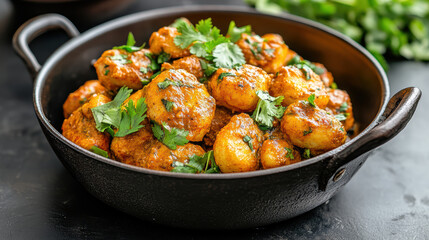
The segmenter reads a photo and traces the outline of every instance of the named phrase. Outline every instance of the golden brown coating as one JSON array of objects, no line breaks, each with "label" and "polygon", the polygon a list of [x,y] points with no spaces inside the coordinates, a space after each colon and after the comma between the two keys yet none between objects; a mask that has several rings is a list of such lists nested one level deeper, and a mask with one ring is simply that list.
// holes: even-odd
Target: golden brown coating
[{"label": "golden brown coating", "polygon": [[223,107],[217,107],[215,113],[215,114],[210,127],[210,131],[205,135],[204,139],[204,143],[208,146],[213,146],[214,143],[216,139],[216,137],[218,133],[223,127],[229,123],[233,115],[234,115],[230,110]]},{"label": "golden brown coating", "polygon": [[201,156],[205,154],[205,152],[200,146],[189,143],[182,146],[177,146],[176,150],[169,149],[169,148],[160,142],[155,140],[145,151],[147,155],[143,162],[141,166],[145,168],[156,170],[165,171],[171,171],[173,168],[172,163],[176,161],[183,163],[188,163],[191,156],[196,155]]},{"label": "golden brown coating", "polygon": [[287,165],[301,161],[301,157],[299,151],[295,150],[292,144],[285,140],[277,139],[272,140],[270,139],[265,141],[264,140],[261,150],[261,164],[264,169],[273,168]]},{"label": "golden brown coating", "polygon": [[280,96],[284,96],[284,99],[282,103],[283,106],[287,106],[299,100],[306,100],[311,94],[315,94],[316,97],[315,102],[320,108],[325,108],[329,101],[329,97],[323,84],[319,76],[309,69],[310,79],[307,79],[306,75],[303,70],[298,68],[294,66],[287,66],[281,68],[277,75],[273,80],[270,86],[269,92],[271,96],[277,97]]},{"label": "golden brown coating", "polygon": [[341,145],[345,142],[347,135],[341,123],[332,115],[328,114],[325,110],[312,106],[306,101],[298,101],[288,106],[281,121],[281,131],[285,134],[292,144],[301,148],[307,148],[314,152],[322,153],[335,148]]},{"label": "golden brown coating", "polygon": [[148,109],[147,114],[148,117],[159,124],[166,123],[169,127],[173,127],[189,131],[188,141],[201,141],[206,133],[210,130],[210,125],[214,116],[216,107],[216,101],[208,92],[205,86],[198,81],[195,76],[182,69],[176,70],[170,70],[164,71],[152,80],[152,82],[145,87],[144,92]]},{"label": "golden brown coating", "polygon": [[174,44],[174,38],[180,34],[175,27],[161,27],[157,32],[153,32],[149,40],[150,50],[154,54],[158,55],[164,52],[169,54],[171,58],[179,58],[191,55],[188,49],[182,49]]},{"label": "golden brown coating", "polygon": [[328,91],[329,97],[329,102],[327,106],[327,110],[329,111],[330,110],[334,115],[339,114],[343,114],[346,118],[346,120],[341,121],[344,126],[345,130],[347,131],[353,127],[354,123],[354,119],[352,105],[350,98],[347,92],[343,90],[335,89],[331,89]]},{"label": "golden brown coating", "polygon": [[324,70],[324,73],[323,73],[319,75],[321,80],[324,84],[325,87],[330,87],[334,81],[332,73],[328,71],[324,65],[320,63],[317,63],[313,62],[313,63],[315,66]]},{"label": "golden brown coating", "polygon": [[100,94],[109,95],[108,90],[104,87],[102,86],[98,80],[91,80],[86,82],[75,91],[71,93],[70,93],[63,105],[63,111],[64,117],[65,119],[69,117],[73,112],[85,103],[93,96],[97,94]]},{"label": "golden brown coating", "polygon": [[121,49],[106,50],[102,55],[94,64],[100,83],[109,90],[116,91],[123,86],[136,90],[141,89],[143,86],[142,81],[153,75],[152,71],[148,67],[152,61],[145,55],[150,53],[150,51],[146,49],[142,49],[138,51],[130,53]]},{"label": "golden brown coating", "polygon": [[219,68],[211,77],[208,83],[208,87],[212,95],[216,100],[216,105],[224,106],[234,111],[245,112],[249,112],[254,110],[258,102],[259,98],[256,94],[257,90],[267,91],[271,80],[268,74],[260,68],[248,64],[244,64],[243,66],[237,69],[233,69]]},{"label": "golden brown coating", "polygon": [[243,113],[233,116],[228,124],[224,127],[221,130],[218,134],[215,142],[213,148],[215,160],[222,173],[242,172],[253,171],[259,169],[258,151],[262,144],[263,138],[263,133],[257,126],[249,115]]},{"label": "golden brown coating", "polygon": [[115,159],[121,162],[132,165],[142,167],[144,160],[147,156],[148,152],[148,147],[154,139],[153,135],[150,129],[150,125],[145,123],[145,127],[134,133],[127,135],[123,137],[114,137],[111,143],[110,149],[112,154]]},{"label": "golden brown coating", "polygon": [[169,69],[182,69],[194,75],[197,79],[200,79],[205,76],[203,70],[201,66],[200,60],[197,56],[193,55],[185,57],[184,57],[174,61],[173,62],[172,64],[168,63],[167,62],[163,63],[162,68],[166,70]]},{"label": "golden brown coating", "polygon": [[68,139],[83,148],[90,150],[94,146],[95,146],[105,151],[109,152],[110,136],[107,132],[101,133],[95,128],[96,124],[91,113],[87,113],[90,112],[90,108],[104,104],[110,101],[110,99],[103,95],[98,95],[91,98],[89,102],[85,103],[84,105],[73,112],[70,117],[66,119],[63,123],[62,128],[62,134]]},{"label": "golden brown coating", "polygon": [[266,34],[261,37],[257,35],[242,34],[242,38],[235,43],[241,48],[247,63],[256,66],[260,67],[264,70],[269,73],[274,73],[278,71],[286,62],[288,55],[288,46],[284,42],[281,36],[277,34]]}]

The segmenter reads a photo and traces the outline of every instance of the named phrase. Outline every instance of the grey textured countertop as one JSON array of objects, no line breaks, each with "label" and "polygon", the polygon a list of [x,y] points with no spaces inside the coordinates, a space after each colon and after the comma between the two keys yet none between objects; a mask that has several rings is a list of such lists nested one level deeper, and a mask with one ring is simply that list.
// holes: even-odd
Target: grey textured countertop
[{"label": "grey textured countertop", "polygon": [[[429,64],[409,61],[390,62],[391,67],[388,73],[392,94],[407,86],[416,86],[422,90],[423,95],[414,117],[406,128],[395,138],[375,151],[351,181],[333,198],[325,204],[309,212],[290,220],[261,228],[228,232],[212,231],[208,232],[174,229],[144,222],[110,208],[88,194],[71,176],[60,163],[45,139],[34,113],[32,102],[32,88],[30,76],[21,60],[14,53],[10,45],[11,34],[21,22],[16,17],[17,13],[9,2],[0,2],[0,54],[0,131],[0,239],[45,239],[108,238],[114,237],[127,239],[137,237],[158,238],[213,238],[292,239],[429,239],[429,129],[427,125],[429,98],[426,94],[429,90]],[[47,57],[52,49],[61,43],[49,40],[49,35],[34,43],[34,47],[42,60]],[[162,1],[154,5],[148,6],[143,3],[133,5],[131,12],[167,5],[193,3],[194,1]],[[65,40],[62,34],[58,39]],[[242,1],[233,1],[234,5]]]}]

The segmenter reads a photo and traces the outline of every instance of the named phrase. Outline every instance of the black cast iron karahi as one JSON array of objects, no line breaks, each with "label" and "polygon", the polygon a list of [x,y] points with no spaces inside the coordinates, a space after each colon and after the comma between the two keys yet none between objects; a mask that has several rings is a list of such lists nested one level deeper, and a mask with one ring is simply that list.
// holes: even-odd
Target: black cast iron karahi
[{"label": "black cast iron karahi", "polygon": [[[13,40],[14,48],[27,64],[35,79],[34,88],[34,107],[41,126],[51,146],[63,164],[90,193],[110,206],[145,220],[173,226],[201,229],[230,229],[260,226],[291,218],[317,207],[329,199],[348,182],[368,157],[370,151],[391,139],[403,129],[413,115],[421,94],[418,88],[408,88],[399,92],[389,100],[389,87],[386,75],[380,66],[366,50],[348,38],[337,32],[314,22],[291,15],[273,16],[258,13],[249,8],[225,6],[188,6],[154,10],[126,16],[98,26],[82,34],[64,17],[54,14],[44,15],[30,20],[18,29]],[[360,125],[361,132],[350,141],[336,149],[302,162],[278,168],[244,173],[222,174],[202,174],[198,175],[157,171],[135,167],[102,157],[79,147],[61,135],[62,105],[68,94],[78,88],[84,81],[97,78],[95,72],[90,66],[91,60],[98,58],[104,50],[123,44],[128,32],[133,32],[138,42],[147,41],[152,32],[180,17],[186,17],[193,22],[210,17],[224,33],[230,21],[234,20],[239,25],[251,25],[256,34],[277,33],[283,36],[287,45],[306,59],[323,63],[333,74],[338,85],[349,92],[353,102],[355,118]],[[62,28],[72,39],[55,51],[42,68],[28,47],[28,43],[40,34],[54,28]]]}]

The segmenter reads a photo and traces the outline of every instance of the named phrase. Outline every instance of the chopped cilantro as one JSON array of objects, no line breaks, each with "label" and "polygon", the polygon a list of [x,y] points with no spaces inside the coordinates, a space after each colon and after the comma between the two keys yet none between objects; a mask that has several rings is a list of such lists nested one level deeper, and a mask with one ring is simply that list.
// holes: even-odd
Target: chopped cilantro
[{"label": "chopped cilantro", "polygon": [[157,72],[150,77],[149,80],[151,80],[158,76],[161,72],[162,71],[159,71]]},{"label": "chopped cilantro", "polygon": [[162,126],[154,122],[152,128],[153,133],[156,138],[165,145],[169,148],[174,150],[177,149],[177,145],[181,145],[182,146],[189,142],[186,138],[189,134],[189,132],[188,131],[176,128],[170,128],[166,123],[162,123]]},{"label": "chopped cilantro", "polygon": [[293,150],[289,148],[285,147],[284,149],[288,152],[287,153],[285,157],[290,159],[293,160],[294,159]]},{"label": "chopped cilantro", "polygon": [[241,40],[241,36],[243,33],[250,34],[251,34],[251,27],[252,26],[248,25],[241,27],[236,27],[236,25],[234,21],[231,21],[229,25],[228,31],[227,34],[233,43],[237,42],[240,38]]},{"label": "chopped cilantro", "polygon": [[153,71],[151,72],[155,72],[155,71],[160,69],[160,67],[156,60],[155,59],[152,53],[147,52],[146,54],[145,52],[145,56],[150,59],[150,64],[148,66],[148,70]]},{"label": "chopped cilantro", "polygon": [[99,155],[104,157],[109,158],[108,152],[99,148],[98,147],[94,145],[95,146],[92,146],[90,150],[95,153]]},{"label": "chopped cilantro", "polygon": [[167,87],[171,85],[172,86],[180,87],[184,85],[181,82],[172,80],[168,78],[167,78],[162,82],[160,82],[157,84],[160,89],[166,89]]},{"label": "chopped cilantro", "polygon": [[186,18],[181,17],[181,18],[176,19],[170,26],[171,27],[177,28],[180,24],[189,24]]},{"label": "chopped cilantro", "polygon": [[348,103],[347,102],[343,102],[340,107],[339,110],[340,112],[344,112],[347,111],[348,107]]},{"label": "chopped cilantro", "polygon": [[170,112],[173,106],[174,106],[174,102],[164,99],[161,99],[161,100],[165,107],[168,112]]},{"label": "chopped cilantro", "polygon": [[276,49],[265,49],[264,51],[268,54],[273,56],[273,54],[275,50]]},{"label": "chopped cilantro", "polygon": [[152,81],[149,79],[145,78],[141,78],[140,80],[143,86],[144,86],[150,83]]},{"label": "chopped cilantro", "polygon": [[331,89],[338,89],[338,87],[336,83],[334,81],[330,86]]},{"label": "chopped cilantro", "polygon": [[251,151],[255,150],[253,148],[253,145],[251,141],[252,139],[250,136],[246,135],[243,139],[243,141],[247,143],[249,146],[249,147],[251,150]]},{"label": "chopped cilantro", "polygon": [[109,58],[113,60],[116,64],[123,64],[121,65],[132,63],[132,61],[128,59],[128,55],[126,54],[118,54],[120,55],[109,56]]},{"label": "chopped cilantro", "polygon": [[302,157],[307,159],[311,158],[311,154],[310,149],[305,149],[302,155]]},{"label": "chopped cilantro", "polygon": [[138,47],[134,46],[136,42],[132,33],[130,32],[129,32],[127,41],[126,45],[118,46],[112,48],[115,49],[121,49],[131,53],[137,51],[141,50],[145,46],[145,42],[141,47]]},{"label": "chopped cilantro", "polygon": [[141,73],[146,74],[148,73],[148,69],[143,67],[141,67],[140,70]]},{"label": "chopped cilantro", "polygon": [[106,69],[104,73],[105,76],[107,76],[110,71],[109,69]]},{"label": "chopped cilantro", "polygon": [[312,133],[312,129],[310,126],[308,130],[304,130],[303,132],[303,136],[305,136],[311,133]]},{"label": "chopped cilantro", "polygon": [[294,65],[298,68],[303,70],[306,75],[308,81],[310,78],[310,74],[311,70],[317,74],[320,75],[324,73],[325,73],[325,69],[319,67],[307,60],[302,60],[301,56],[297,55],[296,55],[286,64],[289,65]]},{"label": "chopped cilantro", "polygon": [[219,81],[219,80],[223,80],[223,78],[229,76],[234,77],[238,77],[234,74],[229,72],[224,72],[220,74],[218,78],[218,83]]},{"label": "chopped cilantro", "polygon": [[204,60],[200,59],[200,64],[202,69],[203,69],[205,76],[209,77],[216,72],[218,68],[216,68],[213,64],[209,63],[208,63]]},{"label": "chopped cilantro", "polygon": [[315,101],[315,94],[311,94],[308,98],[307,100],[309,104],[313,107],[316,107],[317,106],[314,101]]},{"label": "chopped cilantro", "polygon": [[[188,163],[184,163],[176,161],[175,160],[172,165],[174,168],[170,171],[174,172],[189,173],[220,173],[220,170],[216,163],[214,159],[213,152],[212,150],[208,152],[207,152],[202,156],[194,155],[189,158],[189,162]],[[209,166],[210,164],[210,168],[208,168]]]},{"label": "chopped cilantro", "polygon": [[244,56],[241,50],[236,44],[232,43],[223,43],[218,45],[217,45],[215,49],[213,51],[213,55],[214,59],[213,60],[216,64],[217,67],[228,68],[233,68],[237,66],[242,65],[246,63],[244,57]]},{"label": "chopped cilantro", "polygon": [[147,106],[145,103],[145,98],[140,98],[137,102],[135,106],[132,99],[129,100],[128,104],[124,106],[125,109],[121,111],[121,119],[120,124],[118,130],[115,134],[115,137],[122,137],[132,133],[137,132],[141,128],[145,126],[141,124],[146,117]]},{"label": "chopped cilantro", "polygon": [[259,98],[258,104],[251,117],[252,117],[261,129],[271,129],[273,126],[274,117],[280,119],[283,115],[286,109],[281,104],[284,98],[283,96],[274,97],[270,96],[268,92],[258,90],[256,93]]},{"label": "chopped cilantro", "polygon": [[170,60],[170,54],[163,52],[157,57],[157,63],[160,64],[161,64]]},{"label": "chopped cilantro", "polygon": [[342,121],[346,120],[349,114],[347,113],[343,113],[335,115],[335,118],[340,121]]}]

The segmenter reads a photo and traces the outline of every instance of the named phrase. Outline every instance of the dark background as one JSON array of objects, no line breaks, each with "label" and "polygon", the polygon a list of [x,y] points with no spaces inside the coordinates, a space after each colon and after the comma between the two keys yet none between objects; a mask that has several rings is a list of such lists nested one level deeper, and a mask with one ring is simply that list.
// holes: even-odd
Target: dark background
[{"label": "dark background", "polygon": [[[391,141],[375,151],[351,181],[331,200],[314,210],[293,219],[268,226],[238,231],[195,231],[170,228],[141,221],[110,208],[91,196],[74,180],[57,159],[44,137],[33,110],[31,78],[23,63],[15,54],[11,46],[12,35],[19,25],[33,16],[48,12],[62,12],[75,23],[81,32],[104,21],[126,14],[166,6],[193,4],[229,4],[242,5],[241,0],[228,1],[224,0],[199,1],[193,0],[120,1],[116,0],[100,1],[82,1],[60,4],[46,4],[0,0],[0,239],[54,239],[99,238],[103,239],[118,238],[171,238],[190,239],[209,238],[294,239],[429,239],[429,129],[427,125],[429,98],[425,95],[429,90],[429,64],[402,60],[390,60],[390,69],[388,73],[392,94],[407,86],[417,86],[424,92],[414,117],[404,131]],[[56,48],[67,39],[64,33],[54,31],[38,38],[30,45],[41,62]]]}]

